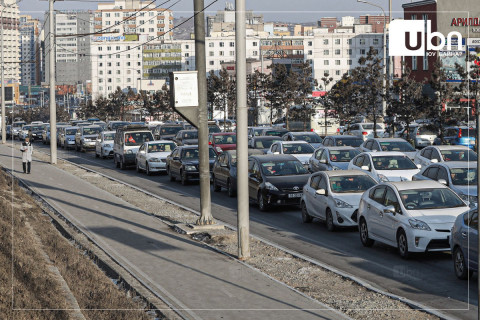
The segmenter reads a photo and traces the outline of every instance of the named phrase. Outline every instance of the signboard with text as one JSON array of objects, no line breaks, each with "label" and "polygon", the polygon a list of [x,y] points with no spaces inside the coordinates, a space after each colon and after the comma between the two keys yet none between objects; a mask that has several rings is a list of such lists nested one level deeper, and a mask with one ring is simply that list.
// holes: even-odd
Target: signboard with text
[{"label": "signboard with text", "polygon": [[197,71],[179,71],[170,73],[171,99],[170,99],[172,108],[177,112],[191,124],[198,128],[198,78]]}]

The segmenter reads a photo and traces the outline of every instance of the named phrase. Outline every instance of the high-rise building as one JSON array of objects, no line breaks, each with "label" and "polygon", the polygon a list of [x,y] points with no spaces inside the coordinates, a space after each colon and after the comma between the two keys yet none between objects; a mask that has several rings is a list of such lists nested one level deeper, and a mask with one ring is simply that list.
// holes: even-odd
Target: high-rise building
[{"label": "high-rise building", "polygon": [[333,31],[337,26],[338,25],[337,18],[335,17],[322,17],[318,23],[318,27],[324,28],[328,28],[328,32],[333,32]]},{"label": "high-rise building", "polygon": [[40,54],[39,27],[40,21],[28,15],[21,15],[19,28],[20,32],[20,61],[21,59],[20,69],[21,85],[35,85],[40,84],[40,74],[39,76],[41,61],[39,58]]},{"label": "high-rise building", "polygon": [[15,0],[4,0],[0,6],[0,9],[3,14],[3,18],[1,24],[3,41],[4,79],[7,82],[18,82],[20,79],[20,47],[19,42],[20,38],[19,27],[19,10]]},{"label": "high-rise building", "polygon": [[56,84],[61,85],[73,85],[81,83],[91,79],[90,56],[90,50],[91,34],[93,31],[93,11],[56,11],[54,15],[55,37],[55,45],[52,50],[50,43],[49,15],[46,12],[45,35],[45,43],[46,79],[48,82],[49,74],[49,54],[55,54],[55,73]]}]

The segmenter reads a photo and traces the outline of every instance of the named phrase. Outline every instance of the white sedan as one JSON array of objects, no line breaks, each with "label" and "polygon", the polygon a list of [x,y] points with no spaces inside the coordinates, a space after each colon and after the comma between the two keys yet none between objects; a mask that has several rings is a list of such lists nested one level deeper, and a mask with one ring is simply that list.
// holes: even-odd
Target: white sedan
[{"label": "white sedan", "polygon": [[333,231],[337,227],[349,227],[357,225],[357,211],[361,196],[368,189],[377,184],[369,175],[361,171],[355,170],[338,170],[334,171],[323,171],[312,174],[307,183],[303,188],[303,195],[301,201],[302,217],[303,223],[310,223],[314,217],[325,221],[329,231]]},{"label": "white sedan", "polygon": [[115,131],[102,131],[98,136],[95,143],[95,156],[105,158],[109,157],[113,157],[113,148],[115,133]]},{"label": "white sedan", "polygon": [[402,152],[363,152],[350,161],[348,169],[353,169],[365,171],[367,173],[378,182],[393,181],[411,181],[413,175],[417,174],[420,171],[421,165],[417,165]]},{"label": "white sedan", "polygon": [[447,187],[435,181],[413,181],[409,182],[397,182],[383,183],[365,192],[361,198],[358,212],[360,239],[364,246],[369,247],[373,245],[375,240],[397,248],[401,257],[408,258],[410,252],[445,251],[450,251],[449,235],[457,216],[470,209],[454,192]]},{"label": "white sedan", "polygon": [[310,157],[314,154],[314,149],[309,143],[302,141],[278,141],[273,143],[270,148],[267,152],[267,154],[291,154],[296,158],[303,164],[306,169],[308,169],[309,161]]},{"label": "white sedan", "polygon": [[154,172],[158,172],[162,171],[166,172],[166,159],[177,146],[173,141],[167,140],[160,140],[158,141],[151,141],[143,143],[140,147],[136,155],[136,160],[135,158],[137,172],[145,171],[147,175],[151,175]]}]

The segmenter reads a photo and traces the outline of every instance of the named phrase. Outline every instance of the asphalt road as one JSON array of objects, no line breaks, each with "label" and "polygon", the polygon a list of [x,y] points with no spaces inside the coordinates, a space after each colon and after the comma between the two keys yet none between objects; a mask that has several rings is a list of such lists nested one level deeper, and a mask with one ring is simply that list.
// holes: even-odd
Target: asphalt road
[{"label": "asphalt road", "polygon": [[[437,253],[417,254],[408,260],[401,259],[395,249],[377,243],[371,248],[362,247],[357,230],[341,230],[332,233],[328,232],[324,224],[316,220],[310,224],[303,224],[299,208],[280,208],[267,212],[261,212],[254,205],[250,205],[250,227],[251,233],[358,277],[378,288],[423,304],[432,309],[436,309],[447,315],[462,319],[477,319],[478,306],[477,301],[477,274],[469,281],[458,280],[454,273],[450,253]],[[112,159],[97,159],[93,152],[83,153],[58,149],[58,157],[77,163],[136,186],[165,198],[172,200],[192,209],[199,210],[200,204],[199,198],[200,192],[198,184],[183,186],[178,182],[170,182],[167,175],[148,176],[143,173],[138,173],[133,169],[123,171],[115,168]],[[228,224],[237,225],[236,216],[237,199],[227,197],[226,190],[218,193],[212,191],[212,213],[215,218]],[[34,147],[49,152],[48,147],[36,142]]]}]

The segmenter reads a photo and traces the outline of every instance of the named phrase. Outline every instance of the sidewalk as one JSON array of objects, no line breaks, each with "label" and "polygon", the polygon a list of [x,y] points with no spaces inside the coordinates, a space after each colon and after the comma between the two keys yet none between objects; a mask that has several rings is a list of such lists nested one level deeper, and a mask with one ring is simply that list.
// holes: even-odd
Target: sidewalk
[{"label": "sidewalk", "polygon": [[57,210],[64,214],[129,270],[168,300],[184,316],[189,319],[335,319],[348,318],[319,302],[306,298],[285,286],[242,264],[218,253],[201,244],[173,233],[167,226],[154,217],[144,214],[141,210],[71,174],[42,161],[33,161],[31,174],[23,174],[20,151],[14,150],[12,159],[12,148],[7,145],[0,145],[0,165],[12,170],[14,175],[22,180],[43,197]]}]

